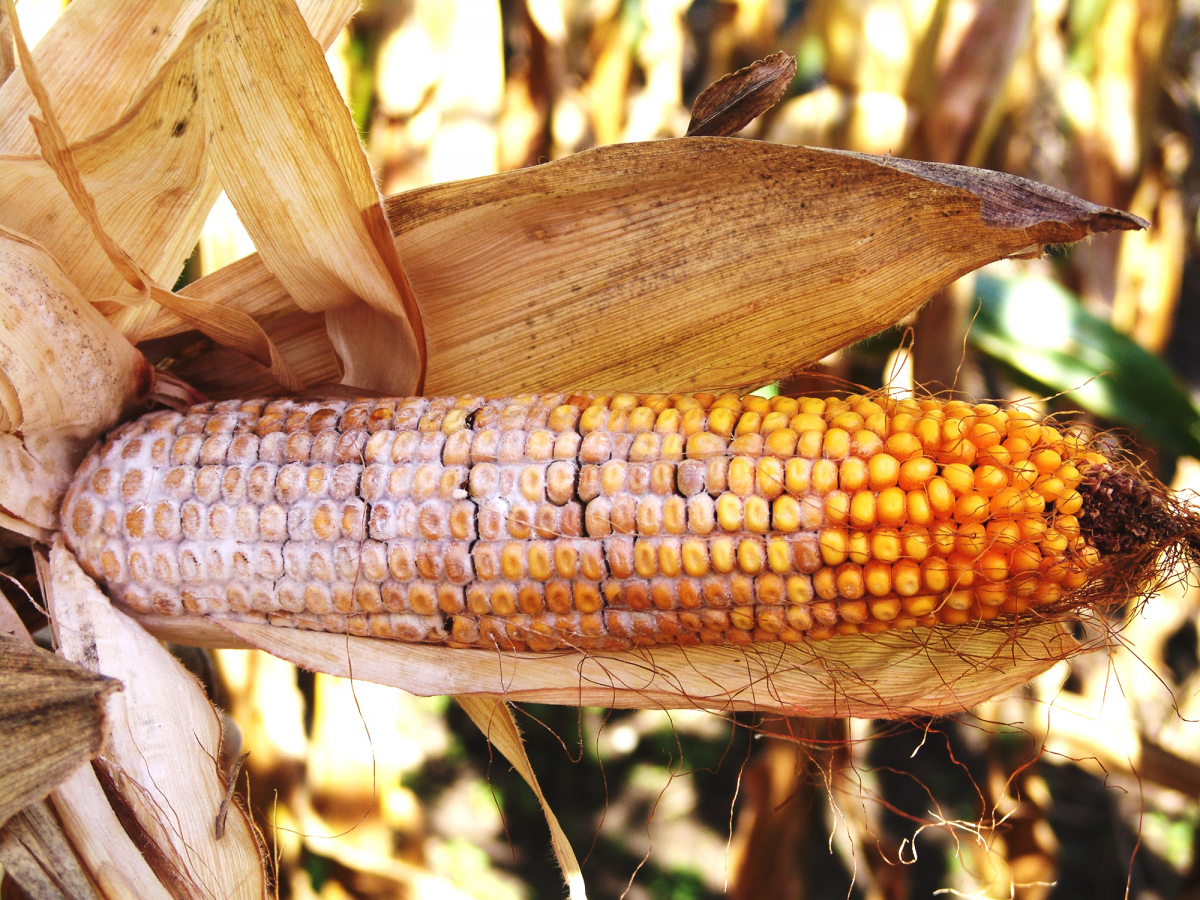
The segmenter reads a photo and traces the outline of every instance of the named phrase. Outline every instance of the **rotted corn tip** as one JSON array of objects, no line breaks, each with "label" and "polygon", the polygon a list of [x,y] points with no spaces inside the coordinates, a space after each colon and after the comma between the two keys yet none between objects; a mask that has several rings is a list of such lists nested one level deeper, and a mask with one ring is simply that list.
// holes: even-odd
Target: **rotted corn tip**
[{"label": "rotted corn tip", "polygon": [[[1113,556],[1139,552],[1147,548],[1160,549],[1186,535],[1191,524],[1186,516],[1166,502],[1162,491],[1135,473],[1120,470],[1110,465],[1091,466],[1085,473],[1078,489],[1084,500],[1079,516],[1081,532],[1103,556]],[[1191,539],[1194,544],[1197,536],[1193,533]]]}]

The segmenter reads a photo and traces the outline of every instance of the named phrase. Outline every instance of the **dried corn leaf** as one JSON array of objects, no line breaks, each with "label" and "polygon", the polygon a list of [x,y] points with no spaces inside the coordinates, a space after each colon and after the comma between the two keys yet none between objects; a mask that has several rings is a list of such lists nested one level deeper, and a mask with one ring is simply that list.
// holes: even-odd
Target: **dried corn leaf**
[{"label": "dried corn leaf", "polygon": [[0,229],[0,508],[0,526],[43,541],[57,528],[59,503],[77,465],[97,435],[115,423],[148,388],[151,373],[143,358],[82,296],[46,250],[25,236]]},{"label": "dried corn leaf", "polygon": [[38,802],[28,806],[0,828],[0,864],[22,888],[27,896],[41,900],[102,900],[75,856],[60,826],[45,803]]},{"label": "dried corn leaf", "polygon": [[716,81],[698,96],[693,106],[686,136],[732,136],[778,102],[786,92],[796,74],[796,59],[788,54],[778,52]]},{"label": "dried corn leaf", "polygon": [[6,737],[0,744],[0,824],[30,802],[44,798],[50,791],[101,750],[108,732],[103,698],[120,687],[117,681],[99,676],[20,639],[0,636],[0,733]]},{"label": "dried corn leaf", "polygon": [[[963,273],[996,259],[1038,252],[1042,244],[1072,242],[1090,234],[1144,227],[1142,220],[1019,178],[988,171],[730,139],[694,138],[604,147],[542,166],[475,180],[424,188],[389,198],[387,205],[405,268],[423,310],[429,351],[427,393],[492,393],[532,389],[677,390],[758,384],[777,378],[898,320]],[[257,315],[277,315],[292,308],[285,291],[264,278],[261,262],[249,257],[234,274],[219,273],[219,292],[202,279],[192,290],[240,306],[242,285]],[[158,320],[152,333],[164,334],[183,326]]]},{"label": "dried corn leaf", "polygon": [[[212,399],[227,399],[232,393],[262,396],[278,392],[278,383],[269,370],[247,356],[219,346],[197,345],[186,348],[184,358],[173,361],[170,367],[171,373]],[[326,328],[324,314],[296,311],[272,320],[263,326],[263,330],[289,362],[299,379],[307,385],[335,386],[342,376],[342,369]]]},{"label": "dried corn leaf", "polygon": [[[155,73],[117,121],[100,132],[66,147],[65,133],[78,131],[80,113],[66,100],[64,116],[56,106],[54,119],[62,122],[60,140],[52,140],[47,157],[55,166],[33,156],[0,158],[0,223],[29,233],[46,244],[90,300],[122,295],[135,304],[116,316],[117,327],[134,341],[142,339],[141,326],[155,316],[155,304],[144,304],[143,276],[156,283],[170,284],[177,277],[220,190],[208,156],[208,140],[199,101],[201,86],[196,74],[195,42],[212,27],[196,5],[185,18],[175,19],[172,27],[192,24],[182,39],[172,38],[170,58],[155,57]],[[271,367],[278,381],[293,390],[301,386],[262,331],[247,316],[155,290],[155,298],[215,339],[235,347]],[[353,2],[323,3],[309,0],[305,5],[319,41],[329,44],[355,8]],[[143,84],[145,68],[124,69],[127,48],[100,46],[99,53],[112,50],[113,79],[123,74]],[[43,92],[59,70],[52,63],[44,83],[28,63],[24,72]],[[144,66],[147,49],[134,39],[129,50]],[[156,34],[163,25],[152,15],[146,31]],[[126,98],[125,85],[118,90],[106,82],[105,87]]]},{"label": "dried corn leaf", "polygon": [[[75,211],[83,221],[113,269],[137,292],[137,302],[144,310],[147,297],[168,308],[220,343],[237,349],[270,368],[274,377],[288,390],[297,390],[303,386],[255,321],[243,313],[175,295],[156,281],[104,227],[94,198],[84,185],[80,170],[37,72],[19,27],[13,31],[25,76],[46,119],[31,118],[42,156],[66,192]],[[167,66],[167,73],[191,98],[193,105],[196,99],[195,82],[176,74],[173,66]],[[4,0],[10,14],[15,17],[14,0]],[[136,334],[138,318],[125,329]],[[186,118],[175,122],[177,132],[181,123],[186,130]],[[206,30],[200,25],[197,34]]]},{"label": "dried corn leaf", "polygon": [[[44,84],[54,100],[69,138],[79,140],[113,126],[144,86],[151,82],[187,32],[190,24],[205,4],[205,0],[73,0],[34,49],[34,59],[45,72]],[[19,77],[8,79],[0,90],[0,152],[7,154],[38,154],[37,144],[28,119],[38,107],[25,81]]]},{"label": "dried corn leaf", "polygon": [[345,360],[348,380],[360,386],[409,393],[418,388],[425,358],[420,316],[407,284],[356,129],[320,52],[291,0],[246,4],[220,0],[211,8],[215,33],[202,43],[204,101],[212,139],[213,160],[227,193],[265,261],[300,308],[310,311],[333,310],[362,302],[392,318],[391,323],[368,312],[330,316],[329,328],[345,342],[356,336],[369,340],[382,326],[393,333],[385,360],[360,354]]},{"label": "dried corn leaf", "polygon": [[[113,126],[70,147],[71,161],[95,202],[93,212],[111,242],[125,250],[156,281],[171,283],[177,277],[220,190],[206,156],[207,145],[202,118],[198,113],[192,49],[206,26],[202,20],[195,24],[169,61],[128,110]],[[121,294],[138,299],[95,236],[93,226],[79,211],[51,165],[38,156],[0,157],[0,224],[33,236],[61,261],[73,281],[90,301]],[[118,327],[136,341],[137,330],[118,320]],[[129,311],[128,315],[153,313],[151,308]],[[35,78],[27,65],[22,75]]]},{"label": "dried corn leaf", "polygon": [[49,556],[48,598],[62,653],[71,660],[86,661],[103,673],[124,681],[125,691],[109,703],[113,726],[110,747],[102,759],[104,772],[130,821],[151,844],[148,859],[157,874],[177,895],[264,898],[266,882],[259,850],[241,807],[231,808],[224,839],[216,841],[213,826],[226,791],[217,761],[220,754],[220,721],[198,683],[156,640],[111,606],[57,538]]},{"label": "dried corn leaf", "polygon": [[534,792],[549,825],[554,852],[567,884],[571,900],[587,900],[582,873],[574,853],[556,817],[550,808],[531,766],[519,729],[507,704],[503,701],[473,696],[457,696],[457,701],[492,744],[501,751]]},{"label": "dried corn leaf", "polygon": [[656,646],[639,651],[537,654],[450,649],[244,623],[199,620],[162,622],[146,617],[141,623],[168,639],[218,644],[217,624],[235,636],[237,646],[252,645],[309,669],[396,686],[418,695],[476,695],[495,699],[612,707],[697,708],[720,710],[775,710],[795,715],[889,718],[951,714],[1024,683],[1071,653],[1076,644],[1059,622],[1023,625],[1018,633],[994,629],[939,628],[923,633],[838,637],[822,642],[793,645],[774,643],[745,648]]}]

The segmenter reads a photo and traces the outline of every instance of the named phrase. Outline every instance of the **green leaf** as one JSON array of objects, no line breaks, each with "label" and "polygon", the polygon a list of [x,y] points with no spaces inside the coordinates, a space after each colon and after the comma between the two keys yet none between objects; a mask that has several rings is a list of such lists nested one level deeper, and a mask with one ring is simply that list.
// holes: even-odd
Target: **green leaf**
[{"label": "green leaf", "polygon": [[1007,365],[1053,393],[1062,392],[1080,408],[1139,433],[1141,437],[1177,455],[1200,456],[1200,411],[1165,362],[1101,319],[1085,311],[1072,294],[1050,280],[1038,278],[1003,279],[981,274],[977,279],[978,315],[969,334],[975,348]]}]

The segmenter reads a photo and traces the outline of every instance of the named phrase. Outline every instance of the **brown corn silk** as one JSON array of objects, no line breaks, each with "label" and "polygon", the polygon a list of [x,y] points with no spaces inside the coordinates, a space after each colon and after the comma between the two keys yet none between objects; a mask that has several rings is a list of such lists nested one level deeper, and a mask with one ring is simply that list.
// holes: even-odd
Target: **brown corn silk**
[{"label": "brown corn silk", "polygon": [[922,400],[550,393],[503,398],[464,397],[310,401],[231,401],[148,415],[119,429],[85,461],[63,507],[64,535],[82,564],[126,608],[149,617],[198,616],[468,648],[611,651],[642,646],[783,644],[1061,613],[1117,571],[1124,589],[1146,582],[1154,560],[1147,550],[1177,540],[1170,515],[1138,548],[1138,566],[1114,567],[1111,543],[1089,541],[1104,504],[1085,507],[1116,470],[1080,436],[995,405]]}]

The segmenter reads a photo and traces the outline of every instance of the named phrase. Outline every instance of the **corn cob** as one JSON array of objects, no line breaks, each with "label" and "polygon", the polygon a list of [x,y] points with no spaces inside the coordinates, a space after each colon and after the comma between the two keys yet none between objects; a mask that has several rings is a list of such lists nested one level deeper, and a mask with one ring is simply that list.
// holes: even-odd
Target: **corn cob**
[{"label": "corn cob", "polygon": [[955,401],[720,396],[543,394],[503,398],[230,401],[150,414],[117,430],[89,455],[69,492],[61,517],[67,544],[116,600],[138,613],[203,615],[462,647],[615,649],[655,643],[722,644],[804,640],[964,623],[1062,606],[1096,577],[1106,556],[1136,549],[1101,509],[1116,484],[1143,533],[1136,550],[1177,539],[1157,498],[1134,486],[1081,438],[1015,410]]}]

